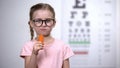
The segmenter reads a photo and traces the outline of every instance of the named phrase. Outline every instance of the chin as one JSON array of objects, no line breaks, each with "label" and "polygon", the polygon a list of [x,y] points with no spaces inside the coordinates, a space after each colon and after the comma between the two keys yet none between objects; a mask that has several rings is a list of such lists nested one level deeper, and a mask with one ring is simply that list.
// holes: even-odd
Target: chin
[{"label": "chin", "polygon": [[38,33],[38,35],[41,34],[46,37],[50,35],[50,33],[48,32],[40,32],[42,33]]},{"label": "chin", "polygon": [[49,34],[45,35],[43,36],[46,37],[50,36],[50,34]]},{"label": "chin", "polygon": [[51,34],[45,33],[42,34],[46,37],[50,35]]}]

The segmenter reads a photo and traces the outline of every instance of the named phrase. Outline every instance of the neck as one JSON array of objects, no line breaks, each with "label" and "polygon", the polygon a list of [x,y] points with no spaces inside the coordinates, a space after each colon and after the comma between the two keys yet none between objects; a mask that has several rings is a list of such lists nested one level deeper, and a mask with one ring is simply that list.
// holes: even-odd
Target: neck
[{"label": "neck", "polygon": [[51,36],[44,36],[44,42],[46,42],[54,38]]},{"label": "neck", "polygon": [[52,36],[46,36],[48,37],[44,37],[44,44],[47,45],[53,43],[54,39]]}]

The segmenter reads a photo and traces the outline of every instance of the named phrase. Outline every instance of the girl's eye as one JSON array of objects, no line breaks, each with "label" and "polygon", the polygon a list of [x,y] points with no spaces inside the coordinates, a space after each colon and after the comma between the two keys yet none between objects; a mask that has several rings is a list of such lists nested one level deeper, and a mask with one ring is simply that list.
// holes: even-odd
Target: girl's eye
[{"label": "girl's eye", "polygon": [[50,21],[52,20],[49,19],[45,20],[47,23],[52,22]]},{"label": "girl's eye", "polygon": [[32,21],[34,22],[42,22],[42,20],[38,19],[34,20]]},{"label": "girl's eye", "polygon": [[43,21],[39,19],[37,22],[41,23]]}]

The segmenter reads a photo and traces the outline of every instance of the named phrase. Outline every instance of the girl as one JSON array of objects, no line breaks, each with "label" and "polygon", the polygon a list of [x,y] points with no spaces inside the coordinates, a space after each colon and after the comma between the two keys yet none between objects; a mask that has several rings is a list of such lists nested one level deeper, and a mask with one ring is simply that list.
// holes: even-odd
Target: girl
[{"label": "girl", "polygon": [[[51,31],[54,27],[56,23],[55,18],[55,13],[53,8],[48,4],[42,3],[38,3],[40,4],[33,5],[30,10],[30,19],[29,23],[31,34],[31,41],[28,41],[24,46],[22,49],[20,56],[23,58],[24,58],[25,62],[25,68],[69,68],[69,58],[74,55],[72,51],[69,46],[68,46],[61,41],[54,38],[50,35]],[[44,37],[44,44],[43,44],[37,40],[39,35],[42,34]],[[34,34],[34,30],[36,33],[36,35],[35,39],[33,38]]]}]

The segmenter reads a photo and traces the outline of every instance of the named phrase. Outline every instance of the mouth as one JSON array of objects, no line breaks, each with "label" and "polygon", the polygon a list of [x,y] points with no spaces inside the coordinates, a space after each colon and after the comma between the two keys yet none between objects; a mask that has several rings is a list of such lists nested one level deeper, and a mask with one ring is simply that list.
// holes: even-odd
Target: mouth
[{"label": "mouth", "polygon": [[48,29],[39,29],[42,31],[46,31]]}]

